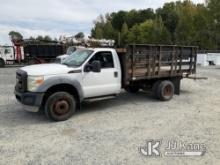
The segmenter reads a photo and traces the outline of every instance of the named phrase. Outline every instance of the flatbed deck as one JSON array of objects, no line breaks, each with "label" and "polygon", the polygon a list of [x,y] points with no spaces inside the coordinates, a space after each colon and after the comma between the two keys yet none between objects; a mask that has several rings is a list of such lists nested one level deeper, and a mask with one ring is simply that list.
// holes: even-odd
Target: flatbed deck
[{"label": "flatbed deck", "polygon": [[131,80],[132,81],[143,80],[148,79],[154,79],[172,77],[179,77],[188,76],[192,74],[196,73],[197,49],[197,47],[193,46],[189,46],[167,45],[155,45],[147,44],[149,45],[142,44],[129,45],[126,49],[117,49],[124,73],[123,78],[125,84],[129,84]]}]

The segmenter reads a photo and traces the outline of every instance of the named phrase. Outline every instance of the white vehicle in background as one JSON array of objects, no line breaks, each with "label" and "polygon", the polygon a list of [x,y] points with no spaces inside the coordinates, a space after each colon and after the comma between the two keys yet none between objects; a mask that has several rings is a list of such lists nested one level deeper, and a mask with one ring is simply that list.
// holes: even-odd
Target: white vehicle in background
[{"label": "white vehicle in background", "polygon": [[81,46],[72,46],[68,47],[66,54],[61,55],[56,57],[55,62],[56,63],[60,63],[62,64],[66,58],[78,49],[82,49],[86,47],[114,47],[115,42],[114,40],[98,39],[92,39],[80,40],[76,40],[74,36],[73,38],[71,37],[67,37],[69,38],[64,38],[62,42],[66,43],[68,41],[74,43],[76,45],[83,45]]},{"label": "white vehicle in background", "polygon": [[63,63],[64,61],[69,55],[65,54],[63,55],[61,55],[57,57],[56,56],[55,63]]},{"label": "white vehicle in background", "polygon": [[23,47],[19,46],[21,47],[9,46],[0,46],[0,68],[4,67],[7,64],[14,64],[15,62],[19,62],[19,63],[24,60],[24,52]]},{"label": "white vehicle in background", "polygon": [[66,54],[62,55],[56,57],[55,63],[61,63],[62,64],[66,58],[78,49],[82,48],[81,49],[85,47],[80,47],[78,46],[79,47],[73,46],[69,46],[71,47],[68,47]]},{"label": "white vehicle in background", "polygon": [[220,66],[220,53],[216,52],[211,53],[207,52],[203,53],[199,53],[198,56],[197,64],[201,66],[206,66],[213,65]]}]

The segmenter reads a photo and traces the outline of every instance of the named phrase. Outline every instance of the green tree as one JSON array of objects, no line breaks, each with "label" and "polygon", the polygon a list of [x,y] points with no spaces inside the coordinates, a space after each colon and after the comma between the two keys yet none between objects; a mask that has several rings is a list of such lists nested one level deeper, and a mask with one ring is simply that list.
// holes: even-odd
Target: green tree
[{"label": "green tree", "polygon": [[198,5],[197,8],[197,12],[195,16],[194,17],[194,25],[193,25],[196,32],[194,37],[193,38],[193,43],[201,48],[206,49],[216,49],[216,43],[214,43],[212,38],[214,38],[213,33],[213,27],[209,25],[212,25],[212,21],[211,16],[209,13],[208,9],[203,5]]},{"label": "green tree", "polygon": [[180,1],[165,3],[163,7],[157,9],[155,14],[153,9],[134,10],[126,11],[122,11],[116,12],[109,14],[108,13],[104,16],[100,15],[94,23],[94,27],[91,31],[91,36],[95,38],[101,39],[102,38],[113,39],[117,42],[120,35],[120,44],[123,46],[130,43],[147,43],[170,44],[193,45],[198,45],[202,49],[220,49],[220,0],[206,0],[206,4],[195,4],[188,0],[183,0],[185,1]]},{"label": "green tree", "polygon": [[22,34],[16,31],[11,31],[10,30],[9,35],[12,41],[13,40],[22,40],[23,38],[23,36],[21,35]]},{"label": "green tree", "polygon": [[124,11],[120,11],[117,13],[113,13],[111,14],[112,20],[112,25],[114,28],[115,29],[118,31],[120,31],[124,22],[125,22],[126,12]]},{"label": "green tree", "polygon": [[169,33],[165,27],[163,23],[161,18],[160,17],[154,20],[148,20],[143,23],[139,24],[141,25],[136,25],[132,28],[131,29],[128,35],[128,43],[138,43],[143,44],[152,43],[156,44],[157,43],[166,44],[170,43],[171,38]]},{"label": "green tree", "polygon": [[36,38],[36,40],[42,41],[43,39],[44,41],[44,37],[40,35],[39,34]]},{"label": "green tree", "polygon": [[128,35],[129,31],[128,26],[126,23],[124,23],[121,30],[121,39],[120,43],[121,45],[119,46],[125,46],[127,43],[128,39]]},{"label": "green tree", "polygon": [[208,0],[208,8],[213,17],[213,19],[215,19],[217,23],[220,23],[220,11],[219,13],[220,7],[220,1],[218,0]]},{"label": "green tree", "polygon": [[107,21],[103,28],[103,35],[105,39],[115,39],[115,32],[112,25],[110,21]]},{"label": "green tree", "polygon": [[139,24],[143,22],[142,20],[141,22],[141,19],[137,11],[136,10],[132,10],[128,12],[127,12],[125,17],[124,22],[126,22],[129,28],[132,28],[135,24]]},{"label": "green tree", "polygon": [[132,10],[126,13],[125,19],[124,22],[126,22],[129,28],[133,27],[135,24],[139,24],[144,22],[145,21],[150,19],[154,19],[155,17],[155,15],[153,9],[147,9],[145,10]]},{"label": "green tree", "polygon": [[170,33],[165,26],[163,22],[161,17],[157,17],[153,22],[152,33],[152,39],[151,37],[152,42],[159,44],[161,43],[164,44],[170,44],[171,42],[171,37]]},{"label": "green tree", "polygon": [[165,26],[170,33],[172,37],[173,42],[175,42],[175,32],[179,21],[179,17],[176,9],[176,4],[173,2],[169,3],[165,3],[165,5],[161,8],[157,9],[156,14],[157,12],[157,16],[161,17],[163,21]]},{"label": "green tree", "polygon": [[46,41],[52,41],[52,39],[49,35],[45,35],[47,36],[44,36],[43,40]]},{"label": "green tree", "polygon": [[194,26],[194,17],[196,14],[197,10],[195,5],[190,1],[185,1],[182,3],[177,4],[179,18],[179,22],[177,26],[175,34],[176,38],[176,42],[179,44],[186,45],[192,45],[193,43],[193,39],[196,34],[196,32]]},{"label": "green tree", "polygon": [[99,39],[103,39],[103,29],[101,27],[97,26],[95,29],[95,38]]},{"label": "green tree", "polygon": [[215,45],[216,49],[220,49],[220,1],[218,0],[207,0],[208,5],[208,9],[210,16],[211,14],[212,19],[212,23],[210,25],[212,28],[212,39]]},{"label": "green tree", "polygon": [[103,15],[100,15],[94,22],[94,27],[91,31],[91,36],[94,38],[99,39],[103,39],[104,37],[104,31],[105,23],[106,25],[105,19]]},{"label": "green tree", "polygon": [[142,43],[141,40],[141,35],[143,35],[142,31],[141,33],[140,25],[137,24],[135,25],[129,30],[128,37],[128,44]]},{"label": "green tree", "polygon": [[155,19],[156,16],[153,9],[149,8],[144,10],[139,10],[138,13],[139,22],[141,23],[145,21],[146,20],[151,19]]}]

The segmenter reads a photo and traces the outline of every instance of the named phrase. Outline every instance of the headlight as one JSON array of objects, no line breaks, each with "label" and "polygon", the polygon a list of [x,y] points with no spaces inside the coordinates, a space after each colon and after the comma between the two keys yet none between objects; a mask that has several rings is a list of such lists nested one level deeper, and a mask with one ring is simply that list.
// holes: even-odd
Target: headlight
[{"label": "headlight", "polygon": [[27,84],[28,90],[29,91],[33,92],[37,90],[36,89],[44,82],[44,77],[42,76],[28,76],[28,80]]}]

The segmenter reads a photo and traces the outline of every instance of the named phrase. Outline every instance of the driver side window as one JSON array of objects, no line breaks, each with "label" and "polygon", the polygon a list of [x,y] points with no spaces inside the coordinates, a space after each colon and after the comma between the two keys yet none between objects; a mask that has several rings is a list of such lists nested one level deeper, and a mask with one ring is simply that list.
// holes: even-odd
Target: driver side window
[{"label": "driver side window", "polygon": [[90,59],[89,64],[92,64],[93,61],[99,61],[101,65],[102,70],[103,69],[114,68],[114,66],[113,57],[111,52],[99,52],[97,53]]},{"label": "driver side window", "polygon": [[10,48],[6,48],[8,49],[5,49],[5,54],[10,54],[11,53],[11,49]]}]

